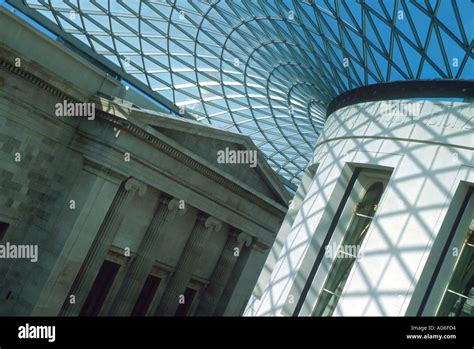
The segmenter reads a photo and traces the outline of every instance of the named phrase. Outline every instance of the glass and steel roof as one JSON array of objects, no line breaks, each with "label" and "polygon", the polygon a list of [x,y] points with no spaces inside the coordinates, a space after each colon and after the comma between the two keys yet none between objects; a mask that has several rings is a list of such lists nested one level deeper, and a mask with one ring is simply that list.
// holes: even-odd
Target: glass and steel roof
[{"label": "glass and steel roof", "polygon": [[469,0],[414,1],[402,0],[294,1],[134,0],[97,0],[31,1],[7,1],[17,7],[25,6],[38,16],[45,16],[62,32],[71,34],[93,52],[106,58],[111,65],[142,83],[149,95],[158,95],[199,120],[249,135],[267,157],[269,164],[283,177],[296,185],[312,153],[315,142],[324,123],[326,106],[337,95],[352,88],[380,82],[419,79],[472,79],[474,75],[473,51],[474,3]]}]

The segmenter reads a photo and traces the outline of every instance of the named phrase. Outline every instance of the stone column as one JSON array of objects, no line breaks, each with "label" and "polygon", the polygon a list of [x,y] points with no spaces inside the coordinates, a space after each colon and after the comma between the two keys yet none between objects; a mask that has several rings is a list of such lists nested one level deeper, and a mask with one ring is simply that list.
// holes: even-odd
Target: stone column
[{"label": "stone column", "polygon": [[177,215],[182,216],[186,213],[187,209],[179,209],[179,200],[171,198],[165,195],[160,195],[159,203],[152,220],[138,248],[136,257],[130,264],[128,268],[122,284],[115,298],[110,311],[110,315],[116,315],[129,316],[138,297],[145,281],[152,268],[156,258],[154,254],[158,247],[159,236],[165,224],[173,220]]},{"label": "stone column", "polygon": [[213,315],[216,316],[240,316],[243,312],[256,283],[264,264],[269,251],[269,247],[252,238],[252,242],[250,246],[244,248],[232,272],[232,275],[227,284],[220,300]]},{"label": "stone column", "polygon": [[243,233],[239,234],[233,230],[231,228],[228,233],[228,238],[215,268],[210,279],[210,283],[203,294],[196,312],[196,316],[212,316],[219,300],[223,293],[226,285],[231,276],[232,272],[245,243],[248,247],[252,241],[251,237],[247,234]]},{"label": "stone column", "polygon": [[[61,316],[75,315],[79,314],[81,308],[102,264],[113,241],[123,219],[127,212],[128,206],[136,195],[143,196],[146,191],[146,186],[132,177],[120,186],[114,199],[97,233],[65,300],[59,314]],[[71,304],[69,299],[72,294],[75,298],[75,303]]]},{"label": "stone column", "polygon": [[198,215],[195,225],[180,257],[177,267],[168,284],[162,299],[156,311],[155,315],[160,316],[173,316],[179,305],[179,296],[183,294],[192,277],[196,264],[201,256],[206,242],[214,230],[218,231],[222,228],[222,224],[213,217],[206,218],[206,216]]}]

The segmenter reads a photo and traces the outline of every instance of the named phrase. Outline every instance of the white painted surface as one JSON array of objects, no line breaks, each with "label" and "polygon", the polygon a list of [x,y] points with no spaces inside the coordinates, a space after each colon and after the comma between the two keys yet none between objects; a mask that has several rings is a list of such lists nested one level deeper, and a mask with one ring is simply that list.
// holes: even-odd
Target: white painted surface
[{"label": "white painted surface", "polygon": [[[293,223],[275,265],[265,265],[273,271],[261,296],[254,294],[249,303],[246,315],[286,315],[284,307],[291,291],[296,302],[303,287],[308,273],[326,235],[333,213],[332,207],[337,207],[336,198],[340,198],[343,169],[350,163],[357,164],[362,167],[370,165],[391,167],[393,171],[379,208],[362,246],[364,257],[357,261],[353,267],[334,315],[353,316],[404,315],[454,194],[460,183],[458,173],[462,167],[474,168],[474,108],[473,103],[429,101],[386,101],[363,103],[340,109],[330,116],[314,150],[313,163],[319,164],[311,186]],[[316,277],[299,315],[310,315],[323,279]]]}]

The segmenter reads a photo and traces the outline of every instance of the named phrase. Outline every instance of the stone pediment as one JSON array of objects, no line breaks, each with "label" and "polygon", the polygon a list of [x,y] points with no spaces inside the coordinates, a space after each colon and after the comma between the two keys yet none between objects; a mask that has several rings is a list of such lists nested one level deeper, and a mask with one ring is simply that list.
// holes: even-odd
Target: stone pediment
[{"label": "stone pediment", "polygon": [[212,126],[203,124],[197,121],[171,116],[165,113],[140,108],[126,101],[115,99],[111,101],[101,97],[95,100],[97,108],[114,115],[120,117],[150,133],[154,134],[174,146],[178,146],[207,166],[224,173],[226,177],[237,183],[241,183],[286,207],[290,198],[277,175],[269,166],[264,156],[247,136]]}]

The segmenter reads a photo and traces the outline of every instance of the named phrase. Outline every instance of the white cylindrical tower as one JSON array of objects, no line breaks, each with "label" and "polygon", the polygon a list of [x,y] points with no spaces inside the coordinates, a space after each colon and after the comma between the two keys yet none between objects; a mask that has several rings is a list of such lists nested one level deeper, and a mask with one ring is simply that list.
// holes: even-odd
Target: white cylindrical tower
[{"label": "white cylindrical tower", "polygon": [[472,256],[471,248],[474,210],[474,106],[472,102],[449,99],[442,100],[398,99],[361,102],[345,106],[332,112],[316,145],[313,159],[296,195],[297,207],[291,207],[279,235],[285,235],[283,248],[279,248],[277,262],[266,267],[272,274],[262,275],[247,308],[246,315],[321,316],[352,316],[465,315],[470,312],[470,303],[474,304],[471,281],[466,275],[473,275],[469,261]]}]

